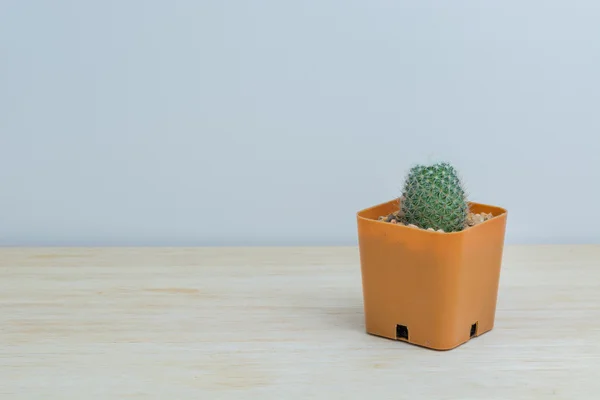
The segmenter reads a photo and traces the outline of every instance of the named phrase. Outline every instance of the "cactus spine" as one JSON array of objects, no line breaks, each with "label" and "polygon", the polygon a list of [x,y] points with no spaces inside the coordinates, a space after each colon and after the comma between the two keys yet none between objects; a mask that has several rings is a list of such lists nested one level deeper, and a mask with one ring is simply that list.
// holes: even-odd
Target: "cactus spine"
[{"label": "cactus spine", "polygon": [[403,195],[401,202],[401,210],[403,214],[403,219],[406,224],[413,224],[424,229],[431,228],[435,230],[441,229],[446,232],[456,232],[464,229],[469,211],[469,207],[467,197],[461,181],[454,167],[446,162],[426,166],[420,165],[411,168],[404,184]]}]

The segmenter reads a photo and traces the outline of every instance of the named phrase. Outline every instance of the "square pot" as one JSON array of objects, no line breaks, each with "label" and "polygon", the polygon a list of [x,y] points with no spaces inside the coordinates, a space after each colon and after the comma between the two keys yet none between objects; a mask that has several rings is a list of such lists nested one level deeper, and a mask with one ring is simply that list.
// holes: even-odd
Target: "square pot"
[{"label": "square pot", "polygon": [[400,209],[399,198],[361,211],[357,213],[358,235],[366,328],[367,333],[438,350],[452,349],[492,329],[494,324],[507,217],[507,211],[503,208],[471,202],[469,211],[492,213],[493,218],[459,232],[444,233],[424,230],[377,220],[379,216],[387,215]]}]

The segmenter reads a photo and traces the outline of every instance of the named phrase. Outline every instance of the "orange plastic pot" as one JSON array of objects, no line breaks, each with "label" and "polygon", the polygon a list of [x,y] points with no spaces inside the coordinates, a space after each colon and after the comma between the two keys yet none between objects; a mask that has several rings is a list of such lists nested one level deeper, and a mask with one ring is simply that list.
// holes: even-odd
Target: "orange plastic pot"
[{"label": "orange plastic pot", "polygon": [[507,217],[507,211],[503,208],[471,202],[471,212],[478,213],[482,212],[491,213],[494,217],[484,222],[459,232],[446,233],[429,231],[376,220],[379,216],[387,215],[399,209],[399,200],[397,199],[358,212],[357,219],[366,330],[370,334],[402,341],[437,350],[450,350],[492,329],[494,324]]}]

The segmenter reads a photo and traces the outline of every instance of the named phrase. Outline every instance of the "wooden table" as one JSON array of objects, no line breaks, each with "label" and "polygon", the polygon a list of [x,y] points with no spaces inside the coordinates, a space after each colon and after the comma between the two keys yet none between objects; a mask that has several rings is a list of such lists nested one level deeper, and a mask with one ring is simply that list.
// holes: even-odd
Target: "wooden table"
[{"label": "wooden table", "polygon": [[120,248],[94,249],[0,248],[0,399],[249,399],[321,398],[326,399],[372,398],[415,399],[588,399],[600,397],[600,246],[508,246],[505,252],[495,329],[450,352],[439,352],[365,334],[364,328],[358,253],[357,248]]}]

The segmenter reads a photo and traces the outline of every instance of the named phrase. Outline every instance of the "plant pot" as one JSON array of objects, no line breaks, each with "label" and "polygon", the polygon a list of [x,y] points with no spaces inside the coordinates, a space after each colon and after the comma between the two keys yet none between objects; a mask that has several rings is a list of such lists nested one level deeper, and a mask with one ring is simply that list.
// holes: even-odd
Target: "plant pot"
[{"label": "plant pot", "polygon": [[370,334],[406,342],[436,350],[450,350],[494,328],[498,288],[505,234],[507,211],[499,207],[470,202],[470,211],[492,213],[493,218],[461,231],[449,233],[435,232],[377,220],[378,216],[387,215],[398,210],[400,205],[397,199],[358,212],[357,219],[366,330]]}]

